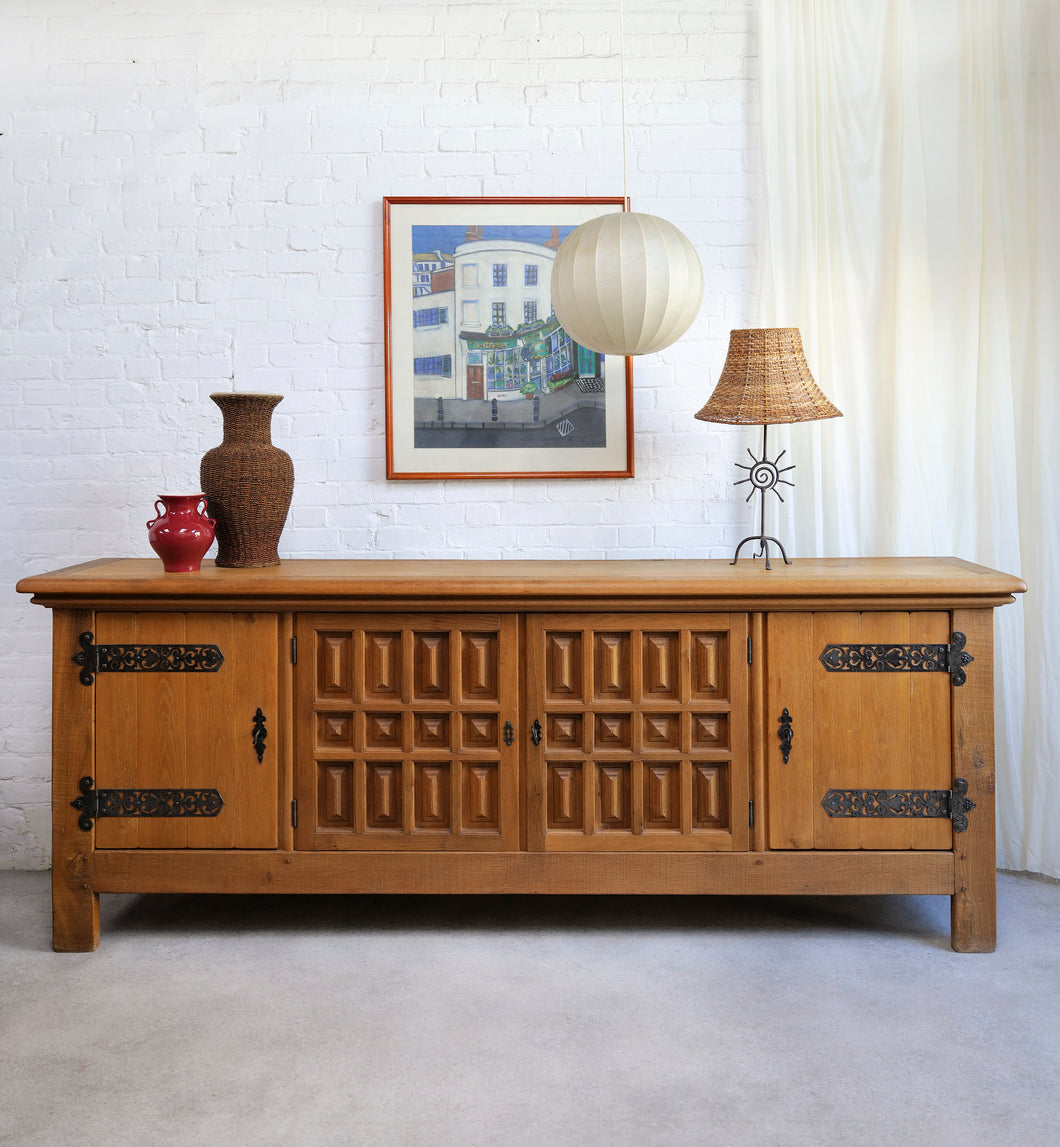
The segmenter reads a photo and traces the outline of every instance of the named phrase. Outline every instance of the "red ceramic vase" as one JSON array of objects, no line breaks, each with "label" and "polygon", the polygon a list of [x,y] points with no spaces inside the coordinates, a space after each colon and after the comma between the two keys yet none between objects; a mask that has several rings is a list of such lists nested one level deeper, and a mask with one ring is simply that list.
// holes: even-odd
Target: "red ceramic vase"
[{"label": "red ceramic vase", "polygon": [[205,515],[207,500],[202,493],[179,495],[160,495],[154,505],[159,516],[147,522],[149,543],[163,562],[164,572],[199,572],[202,557],[215,539],[215,521]]}]

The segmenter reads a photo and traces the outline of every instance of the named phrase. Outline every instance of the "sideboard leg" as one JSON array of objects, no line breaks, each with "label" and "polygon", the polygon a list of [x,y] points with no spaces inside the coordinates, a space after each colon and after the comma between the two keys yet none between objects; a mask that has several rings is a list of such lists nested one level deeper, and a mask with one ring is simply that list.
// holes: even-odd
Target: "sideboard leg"
[{"label": "sideboard leg", "polygon": [[53,949],[58,952],[89,952],[99,947],[99,894],[93,891],[89,882],[91,863],[87,852],[62,859],[53,856],[52,905],[53,933]]},{"label": "sideboard leg", "polygon": [[954,775],[964,777],[968,783],[968,796],[977,807],[969,813],[967,831],[954,834],[955,890],[951,900],[951,941],[954,951],[979,953],[992,952],[997,947],[995,822],[993,610],[957,610],[952,613],[953,629],[967,635],[966,649],[976,660],[968,667],[966,684],[953,688],[953,747]]},{"label": "sideboard leg", "polygon": [[94,831],[84,832],[78,827],[78,813],[70,804],[79,794],[78,784],[82,776],[93,776],[93,752],[94,687],[80,684],[78,667],[70,659],[78,650],[78,634],[92,628],[93,613],[86,611],[55,609],[53,615],[52,814],[52,886],[53,948],[60,952],[88,952],[99,946],[99,897],[92,885]]}]

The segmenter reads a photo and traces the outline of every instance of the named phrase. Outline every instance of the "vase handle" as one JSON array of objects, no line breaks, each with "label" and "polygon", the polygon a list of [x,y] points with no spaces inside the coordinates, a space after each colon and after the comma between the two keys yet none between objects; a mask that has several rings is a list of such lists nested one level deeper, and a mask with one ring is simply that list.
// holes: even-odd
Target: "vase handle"
[{"label": "vase handle", "polygon": [[206,511],[208,507],[208,497],[202,496],[197,504],[197,512],[212,526],[216,526],[216,520],[211,518],[206,515]]},{"label": "vase handle", "polygon": [[[157,517],[145,523],[146,527],[151,528],[166,512],[166,508],[160,499],[156,499],[154,503]],[[158,509],[161,505],[162,509]]]}]

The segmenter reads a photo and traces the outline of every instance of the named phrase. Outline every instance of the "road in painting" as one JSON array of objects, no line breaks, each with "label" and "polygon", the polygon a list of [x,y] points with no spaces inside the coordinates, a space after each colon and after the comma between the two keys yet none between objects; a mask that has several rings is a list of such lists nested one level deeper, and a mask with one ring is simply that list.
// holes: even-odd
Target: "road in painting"
[{"label": "road in painting", "polygon": [[467,448],[602,447],[606,445],[604,356],[577,345],[558,323],[551,306],[550,277],[556,250],[573,227],[521,226],[412,226],[413,352],[415,448]]}]

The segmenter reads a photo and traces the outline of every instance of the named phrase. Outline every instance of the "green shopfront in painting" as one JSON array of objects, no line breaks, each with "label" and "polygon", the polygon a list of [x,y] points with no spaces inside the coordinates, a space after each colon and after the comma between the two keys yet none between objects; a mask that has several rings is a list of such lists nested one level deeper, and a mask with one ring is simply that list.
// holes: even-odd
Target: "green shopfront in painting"
[{"label": "green shopfront in painting", "polygon": [[552,313],[549,284],[555,252],[572,227],[512,226],[420,226],[412,225],[412,347],[417,447],[441,446],[458,438],[463,448],[511,445],[511,437],[518,429],[544,431],[549,446],[605,446],[604,389],[604,357],[573,342]]}]

